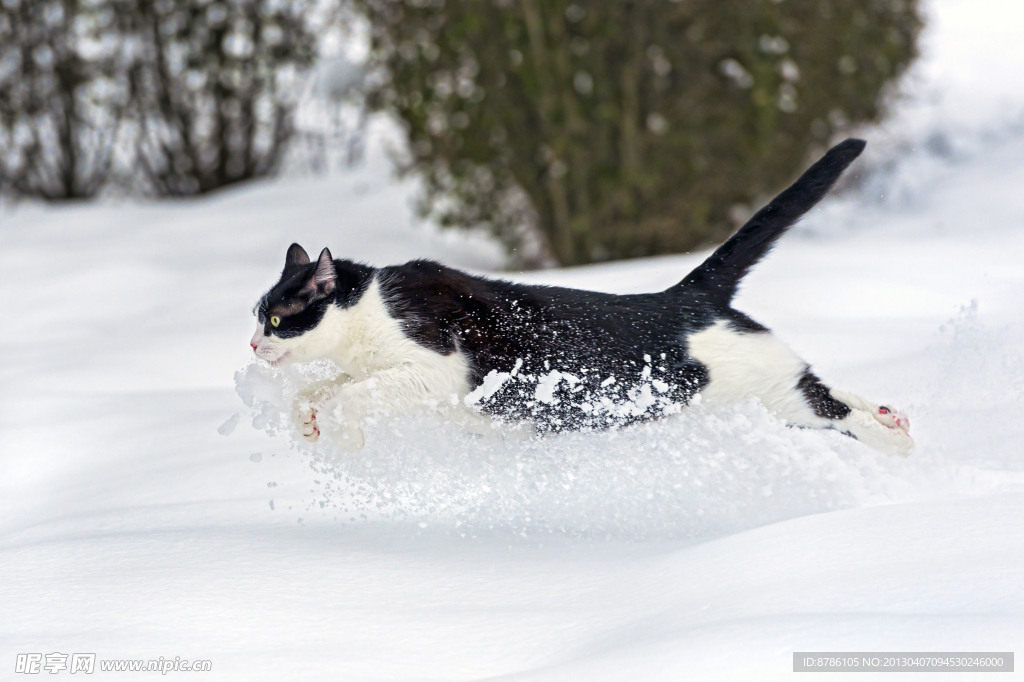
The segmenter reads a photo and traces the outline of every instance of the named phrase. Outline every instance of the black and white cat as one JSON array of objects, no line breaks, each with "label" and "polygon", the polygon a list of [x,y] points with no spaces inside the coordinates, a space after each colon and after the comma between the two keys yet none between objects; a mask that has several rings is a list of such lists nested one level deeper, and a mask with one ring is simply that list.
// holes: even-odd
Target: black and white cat
[{"label": "black and white cat", "polygon": [[657,294],[618,295],[481,278],[424,259],[381,269],[333,257],[326,247],[314,264],[299,244],[289,247],[280,281],[257,304],[258,328],[250,343],[257,357],[275,365],[329,358],[345,373],[337,379],[308,386],[295,401],[292,420],[305,439],[316,440],[324,427],[345,447],[362,446],[361,418],[375,410],[402,410],[433,401],[460,403],[508,422],[530,422],[540,431],[607,428],[671,414],[700,399],[719,404],[755,396],[771,411],[794,426],[836,429],[884,452],[906,455],[913,447],[907,418],[901,412],[825,386],[802,360],[766,328],[729,305],[742,278],[784,232],[821,199],[866,144],[852,138],[836,146],[677,285]]}]

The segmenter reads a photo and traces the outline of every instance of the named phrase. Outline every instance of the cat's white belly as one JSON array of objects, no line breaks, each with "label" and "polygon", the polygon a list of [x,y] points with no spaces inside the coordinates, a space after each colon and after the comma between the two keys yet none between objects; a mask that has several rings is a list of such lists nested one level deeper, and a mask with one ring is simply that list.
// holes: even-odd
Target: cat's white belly
[{"label": "cat's white belly", "polygon": [[707,368],[710,383],[701,391],[702,398],[714,402],[737,402],[755,395],[769,410],[789,421],[809,425],[819,424],[825,427],[830,421],[814,414],[796,385],[809,366],[786,345],[769,332],[750,333],[735,331],[727,321],[720,320],[707,329],[687,337],[687,353]]}]

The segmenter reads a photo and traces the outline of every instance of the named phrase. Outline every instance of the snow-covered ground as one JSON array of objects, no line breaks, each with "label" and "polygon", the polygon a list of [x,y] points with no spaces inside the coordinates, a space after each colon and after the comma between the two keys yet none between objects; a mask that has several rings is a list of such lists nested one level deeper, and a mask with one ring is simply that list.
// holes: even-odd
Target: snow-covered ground
[{"label": "snow-covered ground", "polygon": [[[789,341],[829,383],[906,409],[919,450],[907,460],[883,456],[835,433],[788,430],[756,404],[699,412],[610,434],[505,441],[474,436],[427,413],[372,425],[359,454],[299,445],[276,424],[301,372],[276,373],[250,363],[251,305],[276,276],[290,241],[382,265],[424,255],[482,272],[501,269],[501,251],[486,239],[439,232],[410,218],[411,185],[392,182],[379,155],[349,174],[259,184],[196,201],[49,207],[26,205],[0,210],[0,642],[0,670],[12,671],[17,653],[92,652],[100,659],[211,659],[217,680],[570,680],[789,679],[794,651],[1018,651],[1024,649],[1024,187],[1023,17],[1015,2],[937,0],[911,94],[887,125],[872,131],[867,181],[816,210],[747,281],[737,305]],[[657,290],[675,282],[703,257],[699,254],[521,275],[526,280],[621,292]]]}]

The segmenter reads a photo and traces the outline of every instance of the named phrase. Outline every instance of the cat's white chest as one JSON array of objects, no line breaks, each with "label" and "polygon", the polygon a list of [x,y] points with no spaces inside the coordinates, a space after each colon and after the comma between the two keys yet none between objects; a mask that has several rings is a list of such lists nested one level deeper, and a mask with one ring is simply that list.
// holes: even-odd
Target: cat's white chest
[{"label": "cat's white chest", "polygon": [[325,355],[335,362],[344,372],[357,379],[364,379],[382,371],[404,369],[430,378],[431,393],[445,394],[452,393],[463,394],[469,390],[468,383],[469,364],[461,352],[443,355],[418,344],[406,335],[399,322],[390,315],[375,278],[356,304],[348,308],[330,307],[315,330],[313,342],[327,346]]}]

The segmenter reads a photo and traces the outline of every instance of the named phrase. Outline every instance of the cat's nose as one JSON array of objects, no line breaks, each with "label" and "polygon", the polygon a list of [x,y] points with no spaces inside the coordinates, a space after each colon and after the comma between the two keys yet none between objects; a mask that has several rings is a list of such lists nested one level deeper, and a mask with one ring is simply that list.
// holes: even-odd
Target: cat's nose
[{"label": "cat's nose", "polygon": [[258,346],[258,344],[254,343],[251,342],[250,345],[254,352],[257,350]]}]

